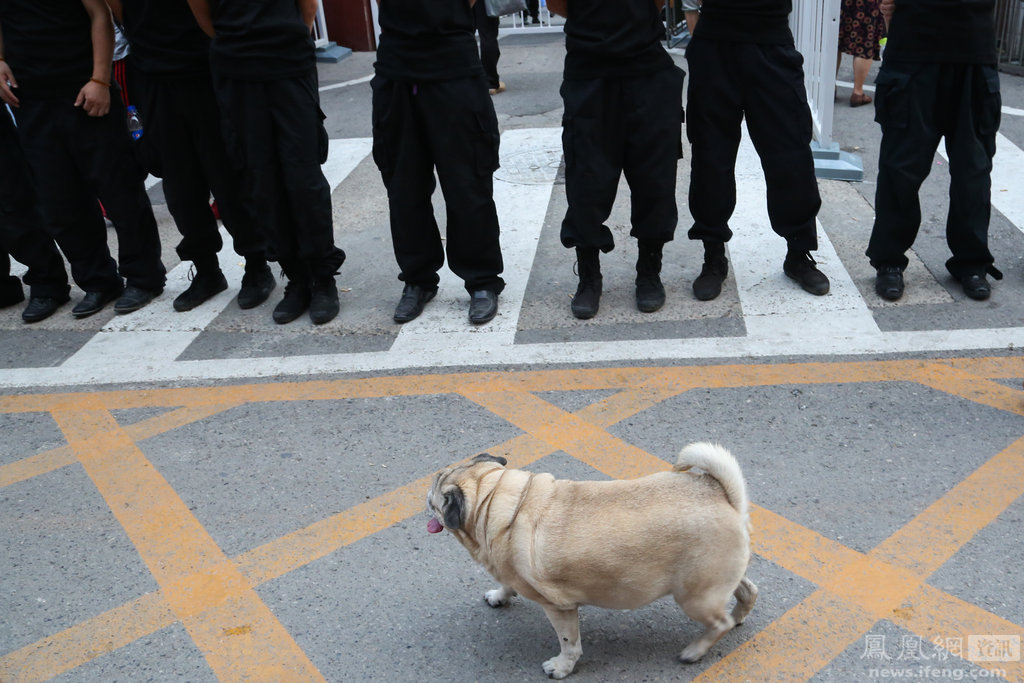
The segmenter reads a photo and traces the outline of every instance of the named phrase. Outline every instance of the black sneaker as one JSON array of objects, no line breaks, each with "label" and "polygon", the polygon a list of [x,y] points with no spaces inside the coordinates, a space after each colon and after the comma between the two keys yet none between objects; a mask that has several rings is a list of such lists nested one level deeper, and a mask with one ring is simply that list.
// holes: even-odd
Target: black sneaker
[{"label": "black sneaker", "polygon": [[576,248],[579,283],[576,292],[571,302],[571,312],[577,319],[591,319],[598,313],[603,281],[600,268],[600,255],[597,249],[589,249],[585,250]]},{"label": "black sneaker", "polygon": [[24,301],[25,297],[21,282],[16,276],[9,276],[0,280],[0,308],[10,307]]},{"label": "black sneaker", "polygon": [[130,285],[124,289],[124,291],[114,304],[114,311],[118,314],[124,314],[136,311],[142,308],[149,303],[157,296],[162,293],[162,289],[158,291],[144,289]]},{"label": "black sneaker", "polygon": [[197,272],[188,288],[176,297],[173,302],[174,310],[180,312],[190,311],[208,300],[217,294],[227,289],[228,284],[222,271],[218,269],[214,271]]},{"label": "black sneaker", "polygon": [[309,315],[312,322],[318,325],[324,324],[334,319],[339,312],[340,307],[337,287],[334,278],[332,277],[315,281],[312,287],[309,308]]},{"label": "black sneaker", "polygon": [[662,266],[662,257],[663,245],[659,244],[639,243],[638,248],[638,257],[636,265],[637,276],[635,282],[636,287],[635,296],[637,308],[642,312],[654,312],[660,309],[664,304],[666,296],[664,287],[660,278],[660,274]]},{"label": "black sneaker", "polygon": [[875,283],[875,290],[878,296],[889,301],[895,301],[901,298],[904,292],[904,280],[901,267],[895,266],[884,266],[877,269]]},{"label": "black sneaker", "polygon": [[271,292],[275,289],[277,283],[269,265],[265,265],[262,269],[251,272],[247,269],[243,275],[239,292],[237,298],[239,309],[250,309],[260,305],[268,299]]},{"label": "black sneaker", "polygon": [[66,293],[63,297],[38,297],[34,296],[30,297],[28,304],[22,313],[22,318],[25,323],[33,323],[41,321],[49,317],[64,304],[71,299]]},{"label": "black sneaker", "polygon": [[783,267],[784,273],[790,278],[798,282],[805,291],[817,296],[825,295],[829,292],[830,286],[828,278],[816,267],[816,263],[808,252],[795,252],[787,254]]},{"label": "black sneaker", "polygon": [[296,319],[309,308],[311,297],[311,292],[308,284],[289,281],[286,285],[283,299],[276,306],[272,315],[274,321],[279,324],[286,324]]},{"label": "black sneaker", "polygon": [[425,287],[417,285],[406,284],[399,302],[396,307],[393,318],[396,323],[405,323],[417,318],[422,312],[426,304],[433,299],[437,292],[437,287]]}]

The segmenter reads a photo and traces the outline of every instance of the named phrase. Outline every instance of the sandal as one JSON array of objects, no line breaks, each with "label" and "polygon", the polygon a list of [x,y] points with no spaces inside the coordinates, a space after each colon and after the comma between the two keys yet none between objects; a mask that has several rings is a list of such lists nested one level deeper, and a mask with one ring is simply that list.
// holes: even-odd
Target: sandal
[{"label": "sandal", "polygon": [[871,103],[873,101],[872,97],[864,93],[860,94],[851,94],[850,101],[850,107],[858,107],[867,104]]}]

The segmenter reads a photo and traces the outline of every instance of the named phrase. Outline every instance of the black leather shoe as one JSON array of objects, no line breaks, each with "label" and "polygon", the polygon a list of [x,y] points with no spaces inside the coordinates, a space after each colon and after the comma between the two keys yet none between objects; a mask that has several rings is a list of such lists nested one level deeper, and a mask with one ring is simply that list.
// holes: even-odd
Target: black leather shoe
[{"label": "black leather shoe", "polygon": [[875,284],[875,292],[882,298],[891,301],[896,301],[903,295],[904,289],[904,281],[902,273],[902,269],[896,266],[884,266],[877,269]]},{"label": "black leather shoe", "polygon": [[136,311],[140,309],[149,303],[162,292],[143,289],[135,286],[129,285],[115,303],[114,308],[115,313],[120,314],[124,314]]},{"label": "black leather shoe", "polygon": [[495,317],[498,307],[498,295],[490,290],[478,290],[471,294],[469,313],[469,321],[474,324],[483,324],[490,321]]},{"label": "black leather shoe", "polygon": [[0,279],[0,308],[12,306],[24,301],[25,297],[20,280],[15,276],[10,276]]},{"label": "black leather shoe", "polygon": [[784,273],[790,278],[798,282],[804,291],[817,296],[822,296],[828,294],[830,287],[830,283],[828,279],[816,266],[815,262],[808,252],[798,252],[794,253],[788,253],[783,265]]},{"label": "black leather shoe", "polygon": [[275,323],[284,324],[291,322],[297,318],[309,308],[311,297],[310,287],[304,282],[300,284],[290,280],[286,285],[283,299],[278,303],[273,312],[272,316]]},{"label": "black leather shoe", "polygon": [[411,285],[407,284],[404,289],[400,300],[396,307],[393,318],[395,322],[400,323],[408,322],[419,316],[428,302],[433,299],[437,292],[437,287],[422,287],[418,285]]},{"label": "black leather shoe", "polygon": [[72,308],[72,315],[77,318],[83,318],[91,316],[103,309],[107,303],[118,299],[124,291],[124,287],[119,287],[111,290],[91,291],[87,292],[81,301]]},{"label": "black leather shoe", "polygon": [[183,312],[192,310],[217,294],[227,289],[228,285],[223,272],[219,270],[212,272],[197,272],[188,288],[176,297],[173,302],[174,311]]},{"label": "black leather shoe", "polygon": [[25,323],[33,323],[41,321],[49,317],[64,304],[70,300],[69,296],[65,295],[62,297],[38,297],[34,296],[30,297],[28,304],[22,313],[22,318]]},{"label": "black leather shoe", "polygon": [[240,289],[237,298],[238,306],[242,309],[250,309],[260,305],[268,299],[270,294],[275,288],[277,283],[269,265],[260,270],[253,272],[246,271],[243,276]]},{"label": "black leather shoe", "polygon": [[309,315],[312,322],[317,325],[324,324],[334,319],[339,312],[340,308],[337,286],[333,277],[319,281],[315,281],[312,287],[309,308]]},{"label": "black leather shoe", "polygon": [[971,274],[959,278],[962,287],[965,294],[972,299],[977,300],[986,300],[990,297],[991,291],[991,286],[987,279],[984,275],[976,274]]}]

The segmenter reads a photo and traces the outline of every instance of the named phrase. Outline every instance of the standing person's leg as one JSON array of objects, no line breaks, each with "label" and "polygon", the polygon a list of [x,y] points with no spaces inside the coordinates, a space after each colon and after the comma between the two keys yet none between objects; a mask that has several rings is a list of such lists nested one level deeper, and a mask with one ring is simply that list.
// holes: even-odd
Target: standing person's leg
[{"label": "standing person's leg", "polygon": [[481,60],[487,80],[487,87],[492,95],[505,91],[505,86],[499,76],[497,66],[500,56],[500,51],[498,43],[498,36],[500,20],[498,17],[489,17],[486,12],[485,4],[482,0],[474,4],[473,9],[475,22],[480,41]]},{"label": "standing person's leg", "polygon": [[220,107],[226,148],[233,165],[242,175],[244,184],[243,197],[249,204],[261,232],[268,237],[274,256],[288,280],[282,300],[276,306],[272,315],[275,322],[283,324],[293,321],[308,309],[311,297],[312,277],[307,265],[300,257],[296,234],[277,157],[277,134],[269,105],[271,98],[267,83],[220,78],[213,83]]},{"label": "standing person's leg", "polygon": [[683,119],[682,96],[685,74],[681,69],[674,67],[630,80],[625,86],[625,100],[633,103],[634,107],[627,115],[624,129],[628,137],[623,170],[631,191],[631,235],[638,240],[636,299],[638,309],[644,312],[654,312],[661,308],[665,300],[665,290],[660,279],[663,245],[673,239],[678,220],[678,211],[675,194],[679,160],[682,156],[681,140]]},{"label": "standing person's leg", "polygon": [[153,159],[153,167],[146,170],[163,178],[162,187],[169,211],[182,238],[176,249],[180,259],[194,263],[195,273],[189,286],[173,301],[173,308],[178,312],[191,310],[227,288],[227,283],[216,256],[223,244],[216,221],[209,207],[209,189],[200,166],[199,151],[190,133],[189,113],[192,107],[190,93],[182,90],[180,81],[169,81],[133,72],[134,93],[138,104],[145,117],[144,135],[137,143],[147,147],[147,153],[142,154],[143,159]]},{"label": "standing person's leg", "polygon": [[0,277],[0,298],[9,306],[24,299],[20,280],[10,275],[8,253],[26,266],[25,283],[30,286],[30,301],[22,315],[24,322],[37,322],[48,317],[69,299],[69,287],[64,262],[53,241],[43,230],[43,220],[38,209],[38,200],[32,184],[27,163],[21,149],[13,122],[5,112],[0,112],[0,245],[5,253],[0,260],[0,267],[6,264]]},{"label": "standing person's leg", "polygon": [[312,70],[306,77],[272,81],[267,84],[274,127],[277,161],[291,228],[298,255],[311,276],[310,318],[316,324],[323,324],[334,318],[339,310],[338,292],[335,277],[345,258],[345,253],[335,245],[331,189],[321,167],[328,157],[328,140],[319,103],[316,71]]},{"label": "standing person's leg", "polygon": [[426,304],[435,296],[439,279],[438,272],[444,263],[445,254],[431,199],[435,186],[433,163],[429,151],[427,133],[419,118],[420,90],[418,86],[389,80],[377,75],[372,81],[373,158],[379,170],[388,195],[390,228],[394,253],[399,269],[398,279],[406,284],[394,314],[394,322],[405,323],[418,317]]},{"label": "standing person's leg", "polygon": [[145,173],[135,157],[125,122],[125,110],[119,98],[112,98],[110,113],[102,117],[91,117],[76,109],[72,121],[75,138],[69,145],[71,153],[106,209],[118,235],[118,267],[128,286],[115,304],[115,312],[128,313],[143,307],[163,291],[166,271],[161,259],[161,242],[155,217],[144,185]]},{"label": "standing person's leg", "polygon": [[885,63],[880,71],[876,83],[875,118],[881,127],[882,135],[879,151],[878,173],[875,200],[875,219],[866,252],[871,264],[877,271],[875,288],[880,297],[894,301],[902,296],[904,286],[902,274],[908,263],[906,253],[914,243],[921,224],[920,187],[930,171],[935,152],[942,134],[938,126],[935,95],[940,77],[938,65],[901,65]]},{"label": "standing person's leg", "polygon": [[[209,75],[203,75],[177,85],[175,98],[184,114],[183,126],[187,131],[190,145],[194,151],[205,192],[213,194],[224,226],[231,236],[234,251],[245,259],[245,270],[237,299],[240,308],[249,309],[262,304],[276,286],[276,281],[268,264],[268,237],[262,232],[249,204],[244,197],[244,185],[240,174],[233,171],[226,150],[219,108]],[[220,244],[221,237],[218,229],[215,244]]]},{"label": "standing person's leg", "polygon": [[482,87],[482,78],[466,78],[420,86],[420,110],[432,159],[435,163],[446,205],[447,255],[450,269],[462,279],[471,298],[470,321],[476,324],[488,322],[497,313],[497,299],[505,284],[500,275],[503,269],[498,219],[493,197],[493,173],[498,167],[499,131],[492,102]]},{"label": "standing person's leg", "polygon": [[816,266],[809,252],[817,250],[816,216],[821,204],[810,145],[812,134],[812,120],[806,96],[802,67],[803,57],[791,46],[772,45],[760,46],[751,45],[745,52],[745,62],[748,73],[745,110],[748,132],[760,159],[766,182],[768,215],[773,230],[787,241],[787,254],[783,266],[786,275],[799,283],[804,290],[814,295],[825,295],[829,290],[829,280]]},{"label": "standing person's leg", "polygon": [[124,284],[107,244],[107,230],[94,194],[90,194],[74,160],[66,150],[67,140],[78,134],[72,122],[82,113],[70,107],[52,107],[48,102],[23,100],[18,112],[18,137],[30,167],[37,195],[47,199],[39,204],[45,230],[57,243],[70,264],[72,278],[87,295],[71,311],[77,318],[90,316],[121,295]]},{"label": "standing person's leg", "polygon": [[571,304],[573,316],[588,320],[597,314],[603,286],[599,254],[614,249],[614,239],[610,229],[604,224],[611,212],[623,168],[625,139],[622,135],[624,105],[621,81],[610,79],[564,80],[560,90],[564,105],[562,141],[565,164],[567,210],[561,226],[560,239],[564,248],[575,248],[579,283]]},{"label": "standing person's leg", "polygon": [[691,171],[688,197],[690,212],[694,222],[688,232],[688,239],[702,241],[704,246],[704,263],[700,274],[693,282],[694,295],[699,300],[705,301],[717,298],[729,270],[724,245],[733,236],[728,224],[736,203],[735,164],[742,133],[743,103],[739,82],[741,77],[732,43],[694,39],[686,50],[690,77],[687,94],[686,133],[691,146]]},{"label": "standing person's leg", "polygon": [[988,299],[990,286],[985,277],[986,272],[1001,280],[1002,274],[993,267],[994,259],[988,247],[988,236],[991,213],[991,174],[996,147],[996,136],[1001,116],[1001,98],[998,73],[995,67],[976,65],[952,65],[945,69],[944,86],[950,88],[948,112],[955,112],[952,126],[944,131],[950,171],[949,208],[946,230],[947,241],[952,255],[946,264],[947,269],[961,283],[968,297],[980,300]]}]

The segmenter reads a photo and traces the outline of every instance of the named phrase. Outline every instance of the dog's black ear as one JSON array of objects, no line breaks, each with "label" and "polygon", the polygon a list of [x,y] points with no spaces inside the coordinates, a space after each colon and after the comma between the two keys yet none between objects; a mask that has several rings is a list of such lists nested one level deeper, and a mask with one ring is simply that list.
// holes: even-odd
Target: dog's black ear
[{"label": "dog's black ear", "polygon": [[465,498],[461,489],[454,486],[451,490],[444,493],[444,502],[442,508],[442,514],[445,527],[452,530],[456,530],[461,528],[464,517],[465,505]]},{"label": "dog's black ear", "polygon": [[507,466],[507,459],[501,456],[494,456],[487,453],[481,453],[472,459],[472,463],[487,462],[496,462],[503,466]]}]

